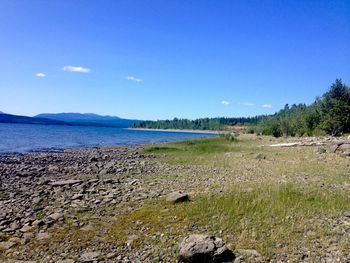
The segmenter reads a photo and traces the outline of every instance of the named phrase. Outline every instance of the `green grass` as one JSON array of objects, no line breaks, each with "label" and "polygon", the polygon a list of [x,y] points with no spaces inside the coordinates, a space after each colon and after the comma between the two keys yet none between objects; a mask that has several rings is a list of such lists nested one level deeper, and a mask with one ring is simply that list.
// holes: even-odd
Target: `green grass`
[{"label": "green grass", "polygon": [[348,195],[339,192],[325,191],[321,189],[302,189],[292,185],[288,184],[281,186],[256,186],[253,188],[240,188],[236,187],[230,192],[221,196],[204,196],[200,197],[194,202],[183,207],[190,221],[204,226],[208,226],[211,231],[215,233],[222,231],[228,235],[232,235],[231,240],[239,248],[255,248],[266,257],[271,257],[279,245],[283,250],[290,252],[295,247],[305,242],[303,245],[308,247],[307,238],[304,240],[306,233],[316,233],[316,237],[321,241],[327,241],[327,232],[329,226],[318,220],[326,218],[332,218],[340,215],[350,209],[350,201]]},{"label": "green grass", "polygon": [[237,152],[240,150],[240,146],[237,143],[237,139],[233,140],[228,140],[223,136],[213,138],[183,141],[170,144],[166,146],[158,146],[146,148],[144,151],[145,153],[166,154],[165,162],[171,164],[196,164],[194,165],[208,164],[208,162],[217,156],[226,153],[233,152]]},{"label": "green grass", "polygon": [[[327,219],[332,220],[350,209],[349,196],[344,193],[316,188],[302,188],[293,184],[277,185],[248,185],[235,186],[228,192],[217,195],[200,195],[191,197],[191,202],[173,205],[157,201],[148,202],[140,209],[130,212],[121,213],[116,217],[94,222],[94,229],[87,233],[73,227],[62,229],[51,239],[49,248],[53,248],[70,239],[73,246],[78,249],[99,244],[109,244],[124,245],[130,235],[139,235],[132,245],[132,249],[141,249],[146,245],[152,245],[158,249],[160,254],[168,253],[167,249],[176,250],[182,237],[191,233],[206,233],[221,236],[234,249],[256,249],[266,260],[273,257],[274,253],[286,253],[292,256],[295,248],[300,247],[314,252],[313,242],[316,241],[325,246],[331,242],[332,238],[331,232],[332,228]],[[339,251],[348,251],[350,244],[340,243],[338,247]],[[161,234],[173,237],[165,243],[161,243]],[[142,227],[143,231],[138,231]]]},{"label": "green grass", "polygon": [[163,146],[165,147],[157,146],[153,146],[155,147],[150,147],[145,149],[144,152],[149,153],[166,153],[177,152],[181,151],[181,149],[173,147],[169,147]]}]

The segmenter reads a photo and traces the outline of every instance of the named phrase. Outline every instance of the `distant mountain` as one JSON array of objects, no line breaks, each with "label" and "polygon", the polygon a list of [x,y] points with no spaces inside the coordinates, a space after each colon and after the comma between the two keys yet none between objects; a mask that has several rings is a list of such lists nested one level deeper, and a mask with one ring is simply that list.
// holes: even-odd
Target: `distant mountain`
[{"label": "distant mountain", "polygon": [[138,120],[122,119],[118,117],[106,116],[102,116],[95,114],[66,113],[52,114],[40,114],[33,117],[24,116],[8,114],[4,113],[0,113],[0,123],[13,123],[32,124],[55,125],[81,126],[111,127],[125,128],[130,127],[141,121]]},{"label": "distant mountain", "polygon": [[62,121],[49,119],[44,118],[40,118],[23,116],[0,113],[0,123],[14,123],[33,124],[41,124],[60,125],[72,125],[70,124]]},{"label": "distant mountain", "polygon": [[140,122],[140,120],[123,119],[118,117],[112,116],[103,116],[91,113],[82,114],[80,113],[58,113],[56,114],[45,113],[34,116],[36,118],[43,118],[66,122],[75,125],[94,126],[115,127],[119,127],[124,128],[133,126],[136,123]]}]

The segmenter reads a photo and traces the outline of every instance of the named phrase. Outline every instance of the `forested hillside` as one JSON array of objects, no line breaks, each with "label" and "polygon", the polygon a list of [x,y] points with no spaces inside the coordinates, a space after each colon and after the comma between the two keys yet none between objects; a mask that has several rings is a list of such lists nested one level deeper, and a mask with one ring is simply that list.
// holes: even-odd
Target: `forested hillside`
[{"label": "forested hillside", "polygon": [[350,90],[339,78],[331,86],[327,92],[322,95],[322,97],[317,97],[314,103],[308,106],[301,104],[289,106],[287,103],[284,108],[275,114],[262,119],[257,128],[256,131],[266,135],[273,135],[277,137],[281,136],[310,135],[325,135],[327,134],[335,136],[350,132]]},{"label": "forested hillside", "polygon": [[223,130],[226,126],[243,125],[256,125],[262,120],[263,116],[257,116],[255,117],[228,118],[221,117],[223,118],[205,118],[193,120],[175,118],[172,120],[145,121],[134,124],[133,128],[141,128],[164,129],[187,129],[210,130]]},{"label": "forested hillside", "polygon": [[325,135],[327,134],[335,136],[350,132],[350,89],[338,78],[331,86],[328,91],[321,96],[316,98],[315,102],[310,105],[302,104],[294,104],[290,106],[287,103],[284,108],[272,115],[266,116],[264,115],[252,117],[230,118],[205,118],[193,120],[181,119],[150,121],[144,121],[134,124],[134,128],[172,129],[188,129],[211,130],[222,130],[228,126],[241,125],[250,126],[249,130],[266,135],[272,135],[276,137],[282,136]]}]

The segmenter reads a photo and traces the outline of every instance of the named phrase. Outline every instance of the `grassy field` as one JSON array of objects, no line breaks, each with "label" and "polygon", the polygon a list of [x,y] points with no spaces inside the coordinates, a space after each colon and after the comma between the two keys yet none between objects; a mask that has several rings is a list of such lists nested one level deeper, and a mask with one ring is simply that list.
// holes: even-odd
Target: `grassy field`
[{"label": "grassy field", "polygon": [[[349,161],[334,154],[317,155],[314,147],[282,148],[262,147],[263,144],[272,144],[275,139],[264,137],[258,139],[254,136],[243,136],[238,140],[231,141],[221,137],[213,139],[189,141],[148,148],[145,152],[158,153],[163,162],[173,165],[201,165],[219,168],[225,171],[229,170],[229,176],[243,176],[244,180],[239,184],[232,184],[227,191],[221,194],[199,194],[188,204],[184,204],[174,208],[180,216],[186,217],[187,222],[196,223],[209,232],[224,235],[234,248],[253,248],[263,255],[265,259],[273,258],[275,253],[298,254],[294,249],[299,248],[305,251],[312,251],[315,257],[322,252],[315,249],[315,244],[327,247],[337,238],[331,233],[330,222],[350,210],[349,193]],[[346,251],[350,249],[350,241],[345,239],[338,243],[337,250]]]}]

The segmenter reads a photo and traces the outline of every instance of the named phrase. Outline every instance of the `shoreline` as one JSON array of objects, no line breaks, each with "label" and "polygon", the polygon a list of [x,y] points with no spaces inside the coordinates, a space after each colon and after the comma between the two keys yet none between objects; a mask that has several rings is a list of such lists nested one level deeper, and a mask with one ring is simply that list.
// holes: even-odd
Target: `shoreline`
[{"label": "shoreline", "polygon": [[123,128],[127,130],[145,131],[151,131],[166,132],[170,132],[187,133],[192,133],[209,134],[215,134],[217,135],[221,132],[217,130],[202,130],[184,129],[162,129],[144,128]]}]

